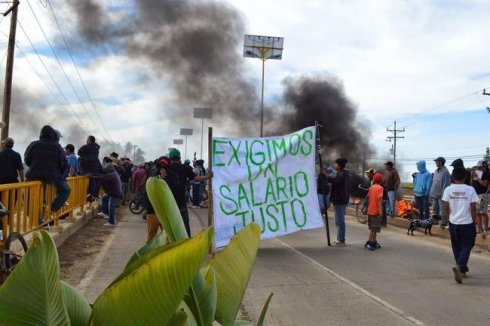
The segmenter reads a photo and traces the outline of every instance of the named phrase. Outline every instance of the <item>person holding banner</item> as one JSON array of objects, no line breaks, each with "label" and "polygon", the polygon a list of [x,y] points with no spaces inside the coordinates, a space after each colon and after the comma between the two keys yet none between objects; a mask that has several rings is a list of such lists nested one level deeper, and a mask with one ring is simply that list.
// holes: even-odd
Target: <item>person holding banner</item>
[{"label": "person holding banner", "polygon": [[334,177],[329,173],[325,172],[329,182],[332,183],[331,200],[334,205],[335,217],[335,223],[337,227],[337,240],[332,243],[333,246],[338,247],[345,247],[345,215],[350,196],[350,174],[348,169],[346,169],[347,159],[343,158],[338,158],[333,165],[337,172]]},{"label": "person holding banner", "polygon": [[[211,175],[205,176],[199,176],[195,174],[190,166],[182,164],[180,151],[176,149],[172,149],[169,154],[169,157],[171,162],[167,170],[167,182],[173,194],[178,206],[189,237],[191,237],[191,233],[189,221],[189,218],[186,200],[186,185],[188,181],[196,181],[200,182],[211,178]],[[176,182],[170,181],[175,178]]]}]

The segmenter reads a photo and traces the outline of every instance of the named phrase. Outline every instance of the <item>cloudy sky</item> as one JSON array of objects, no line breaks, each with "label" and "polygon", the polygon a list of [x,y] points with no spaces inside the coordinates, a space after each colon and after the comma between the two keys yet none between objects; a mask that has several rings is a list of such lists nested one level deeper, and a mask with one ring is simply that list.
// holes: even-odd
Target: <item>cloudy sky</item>
[{"label": "cloudy sky", "polygon": [[[123,145],[128,142],[139,145],[148,160],[166,153],[181,128],[194,128],[194,135],[188,137],[187,156],[200,155],[201,121],[192,117],[193,107],[218,107],[212,120],[204,120],[204,127],[213,126],[215,136],[258,136],[261,60],[242,58],[243,33],[284,37],[283,59],[266,61],[265,89],[266,127],[274,134],[274,124],[281,124],[281,112],[287,109],[284,100],[285,79],[317,78],[336,82],[362,122],[362,134],[376,151],[367,157],[373,165],[390,158],[391,143],[385,141],[396,120],[398,129],[406,128],[397,144],[397,161],[407,177],[419,159],[431,160],[438,156],[446,156],[448,161],[461,156],[468,165],[474,165],[489,145],[490,133],[490,96],[481,95],[484,88],[490,92],[490,49],[488,43],[490,1],[335,1],[291,0],[149,1],[70,1],[24,0],[20,4],[14,75],[14,88],[10,135],[17,141],[16,149],[22,152],[27,144],[38,136],[39,127],[49,123],[64,133],[63,141],[81,145],[88,134]],[[0,48],[2,75],[5,71],[5,58],[10,20],[10,16],[0,20]],[[336,118],[332,114],[332,120],[323,122],[326,129],[335,124]]]}]

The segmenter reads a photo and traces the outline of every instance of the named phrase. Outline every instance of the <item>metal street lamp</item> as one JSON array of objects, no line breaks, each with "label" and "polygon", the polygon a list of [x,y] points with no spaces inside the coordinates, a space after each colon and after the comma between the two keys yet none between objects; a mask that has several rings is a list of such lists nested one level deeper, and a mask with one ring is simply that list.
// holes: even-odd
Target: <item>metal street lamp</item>
[{"label": "metal street lamp", "polygon": [[184,159],[188,158],[187,157],[187,136],[189,136],[193,135],[193,129],[191,128],[181,128],[180,131],[180,135],[186,136],[185,137],[185,148]]},{"label": "metal street lamp", "polygon": [[212,119],[212,109],[210,108],[194,108],[194,118],[201,119],[201,146],[200,157],[202,160],[203,144],[203,137],[204,119]]},{"label": "metal street lamp", "polygon": [[244,52],[243,57],[258,58],[262,60],[262,80],[261,103],[261,112],[260,137],[264,136],[263,135],[263,120],[264,110],[263,106],[264,102],[264,86],[265,64],[265,60],[271,59],[282,60],[282,55],[284,38],[280,37],[261,36],[257,35],[251,35],[245,34],[244,41]]}]

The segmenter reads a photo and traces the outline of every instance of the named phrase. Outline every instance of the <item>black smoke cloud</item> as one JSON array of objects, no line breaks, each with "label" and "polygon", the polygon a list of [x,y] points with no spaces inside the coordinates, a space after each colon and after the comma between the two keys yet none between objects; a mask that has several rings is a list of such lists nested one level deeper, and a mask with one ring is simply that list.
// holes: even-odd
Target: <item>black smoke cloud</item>
[{"label": "black smoke cloud", "polygon": [[[153,82],[163,75],[171,80],[179,105],[190,108],[194,106],[208,106],[215,109],[215,116],[220,120],[220,127],[226,126],[235,135],[258,135],[259,104],[256,88],[243,74],[243,61],[241,52],[244,32],[243,19],[236,10],[222,3],[212,1],[170,0],[136,0],[130,14],[110,17],[97,2],[90,0],[68,2],[76,12],[80,35],[88,42],[87,46],[103,46],[114,52],[124,51],[133,60],[147,64],[154,75]],[[285,79],[284,102],[275,104],[267,109],[266,135],[286,133],[311,125],[316,121],[325,126],[321,130],[321,137],[325,155],[332,159],[342,155],[354,164],[360,165],[373,152],[369,143],[369,129],[367,123],[360,122],[357,116],[357,109],[346,96],[341,83],[333,78],[313,77],[301,77]],[[188,121],[190,116],[183,116],[182,111],[164,112],[166,118],[177,122]]]},{"label": "black smoke cloud", "polygon": [[316,121],[323,126],[320,130],[321,145],[325,156],[331,160],[345,156],[352,165],[361,166],[365,163],[366,158],[372,156],[373,150],[369,143],[370,129],[367,122],[362,122],[358,115],[357,107],[345,96],[344,89],[340,81],[332,77],[301,77],[284,79],[284,99],[285,111],[275,128],[284,133],[290,132],[313,125]]},{"label": "black smoke cloud", "polygon": [[[81,36],[92,45],[112,46],[111,51],[115,52],[124,51],[133,60],[142,62],[150,66],[155,77],[166,76],[171,80],[180,106],[190,108],[198,106],[212,107],[223,122],[223,126],[230,125],[235,132],[246,134],[258,128],[256,123],[251,123],[258,114],[258,101],[255,87],[244,78],[240,48],[243,41],[244,28],[242,18],[233,8],[216,2],[157,0],[135,1],[134,13],[118,20],[111,19],[94,0],[69,2],[77,14],[78,28]],[[188,120],[188,117],[182,117],[182,111],[165,112],[166,117],[175,120]]]}]

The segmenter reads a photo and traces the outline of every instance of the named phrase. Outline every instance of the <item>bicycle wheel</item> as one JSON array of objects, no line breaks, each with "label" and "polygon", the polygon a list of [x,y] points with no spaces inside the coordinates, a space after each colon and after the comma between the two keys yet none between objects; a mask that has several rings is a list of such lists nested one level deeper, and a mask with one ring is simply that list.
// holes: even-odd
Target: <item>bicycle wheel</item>
[{"label": "bicycle wheel", "polygon": [[366,224],[368,220],[368,216],[362,213],[362,206],[361,204],[357,204],[356,207],[356,217],[359,223],[364,224]]},{"label": "bicycle wheel", "polygon": [[28,250],[27,244],[23,236],[16,232],[12,232],[7,238],[5,244],[5,248],[3,254],[3,262],[5,267],[10,273],[18,263]]},{"label": "bicycle wheel", "polygon": [[142,204],[141,203],[137,203],[134,199],[129,202],[129,210],[134,214],[141,214],[144,210],[144,208]]}]

